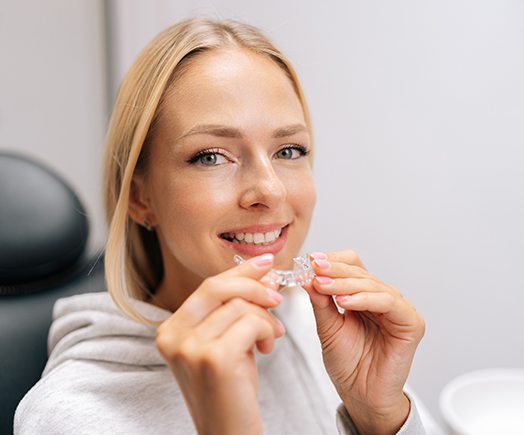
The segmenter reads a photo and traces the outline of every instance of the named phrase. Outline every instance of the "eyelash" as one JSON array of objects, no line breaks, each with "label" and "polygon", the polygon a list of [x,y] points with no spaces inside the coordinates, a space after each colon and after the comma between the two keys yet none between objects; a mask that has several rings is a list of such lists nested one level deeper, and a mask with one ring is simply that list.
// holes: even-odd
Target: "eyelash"
[{"label": "eyelash", "polygon": [[[188,159],[187,162],[189,164],[195,164],[203,157],[208,155],[217,154],[222,156],[228,159],[228,156],[224,154],[222,150],[218,148],[211,148],[203,150],[198,152]],[[291,144],[284,146],[277,151],[277,153],[283,150],[290,149],[297,150],[300,154],[301,157],[306,156],[310,154],[310,150],[303,145],[295,144]]]},{"label": "eyelash", "polygon": [[310,150],[304,146],[303,145],[295,144],[290,144],[284,146],[277,151],[277,153],[284,150],[288,149],[297,150],[300,154],[301,157],[306,156],[310,154]]},{"label": "eyelash", "polygon": [[218,154],[223,156],[226,157],[222,151],[218,148],[212,148],[208,149],[202,150],[195,154],[187,160],[187,163],[192,164],[193,164],[197,163],[199,159],[205,156],[213,154]]}]

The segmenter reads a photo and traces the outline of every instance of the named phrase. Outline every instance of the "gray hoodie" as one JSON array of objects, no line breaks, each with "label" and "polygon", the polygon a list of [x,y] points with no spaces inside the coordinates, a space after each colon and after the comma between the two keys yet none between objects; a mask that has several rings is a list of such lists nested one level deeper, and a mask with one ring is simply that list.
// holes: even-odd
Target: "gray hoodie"
[{"label": "gray hoodie", "polygon": [[[40,380],[20,402],[15,415],[14,432],[21,435],[32,434],[196,434],[195,429],[177,382],[155,346],[155,329],[130,320],[119,312],[106,292],[79,295],[57,301],[54,310],[54,318],[49,337],[49,360]],[[311,307],[304,291],[288,291],[283,303],[274,312],[286,324],[287,334],[278,340],[271,355],[257,355],[259,376],[259,405],[265,433],[270,434],[353,434],[357,433],[324,369]],[[416,407],[413,393],[408,393],[412,403],[410,415],[399,434],[425,434],[421,418],[430,434],[436,433],[433,422],[420,403]],[[135,301],[135,306],[148,318],[161,321],[167,318],[171,313],[144,302]]]}]

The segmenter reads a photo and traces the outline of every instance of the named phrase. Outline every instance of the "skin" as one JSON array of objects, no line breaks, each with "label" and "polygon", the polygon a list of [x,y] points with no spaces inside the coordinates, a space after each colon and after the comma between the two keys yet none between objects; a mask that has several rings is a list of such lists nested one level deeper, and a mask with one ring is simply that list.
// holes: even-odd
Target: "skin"
[{"label": "skin", "polygon": [[[173,315],[157,329],[157,346],[177,379],[199,434],[226,434],[263,433],[257,401],[258,378],[254,352],[271,353],[275,340],[285,333],[284,327],[268,309],[278,305],[283,298],[266,284],[263,277],[272,267],[289,268],[307,233],[316,199],[309,158],[297,151],[281,151],[290,144],[310,148],[310,140],[301,106],[290,81],[279,67],[267,58],[240,48],[208,51],[195,57],[167,94],[149,151],[147,170],[134,176],[130,198],[129,214],[138,224],[147,219],[157,233],[164,263],[165,276],[150,302],[172,311]],[[306,287],[313,305],[326,368],[341,398],[361,433],[393,433],[399,429],[409,413],[409,402],[402,391],[416,347],[423,334],[423,320],[397,290],[372,276],[352,250],[327,254],[317,253],[314,265],[318,278]],[[289,223],[284,246],[272,253],[252,258],[244,264],[232,268],[234,250],[219,237],[223,233],[249,225]],[[342,316],[338,313],[330,295],[339,295],[339,305],[349,310]],[[194,153],[211,148],[216,155],[193,159]],[[202,125],[222,126],[217,130],[202,129]]]},{"label": "skin", "polygon": [[[385,283],[367,271],[361,260],[353,250],[325,254],[313,253],[313,265],[316,277],[305,289],[309,293],[315,315],[319,337],[322,345],[324,364],[338,392],[360,433],[379,434],[390,434],[398,431],[408,416],[410,404],[403,390],[417,346],[424,334],[425,324],[414,308],[396,288]],[[337,304],[346,311],[340,316],[331,296],[336,295]]]},{"label": "skin", "polygon": [[[156,134],[150,147],[150,168],[145,177],[136,177],[131,215],[141,224],[145,218],[154,226],[160,241],[165,273],[164,280],[156,292],[156,302],[174,312],[206,277],[215,275],[233,266],[234,251],[226,247],[218,235],[229,230],[255,224],[290,223],[286,246],[275,257],[275,265],[284,268],[289,267],[301,247],[309,226],[316,196],[309,158],[289,160],[276,158],[276,153],[286,144],[298,144],[310,148],[310,139],[301,106],[290,82],[279,67],[266,58],[244,50],[233,49],[203,54],[191,62],[190,73],[183,75],[169,92]],[[221,164],[214,167],[187,164],[187,160],[197,152],[209,148],[216,148],[227,155],[218,157]],[[204,125],[224,126],[236,130],[241,137],[220,137],[226,133],[187,135],[193,128]],[[274,132],[289,126],[302,127],[297,133],[275,139]]]}]

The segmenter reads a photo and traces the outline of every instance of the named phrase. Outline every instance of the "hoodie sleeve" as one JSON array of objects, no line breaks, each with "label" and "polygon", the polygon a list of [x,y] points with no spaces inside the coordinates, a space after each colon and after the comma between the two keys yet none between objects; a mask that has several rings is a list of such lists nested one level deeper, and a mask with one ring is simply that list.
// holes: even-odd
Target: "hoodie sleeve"
[{"label": "hoodie sleeve", "polygon": [[[426,432],[422,423],[414,401],[409,395],[407,395],[410,401],[410,411],[406,420],[396,435],[425,435]],[[351,418],[343,404],[340,404],[337,409],[336,422],[339,435],[359,435],[359,434]]]}]

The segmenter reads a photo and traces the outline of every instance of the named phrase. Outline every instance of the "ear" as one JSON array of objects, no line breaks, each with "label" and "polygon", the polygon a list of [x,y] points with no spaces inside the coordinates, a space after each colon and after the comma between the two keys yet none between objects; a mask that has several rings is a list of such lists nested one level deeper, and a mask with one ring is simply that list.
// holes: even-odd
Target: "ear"
[{"label": "ear", "polygon": [[151,203],[146,186],[146,184],[143,177],[135,174],[132,179],[129,193],[128,214],[135,223],[143,226],[146,220],[151,227],[157,224],[155,215],[152,208]]}]

